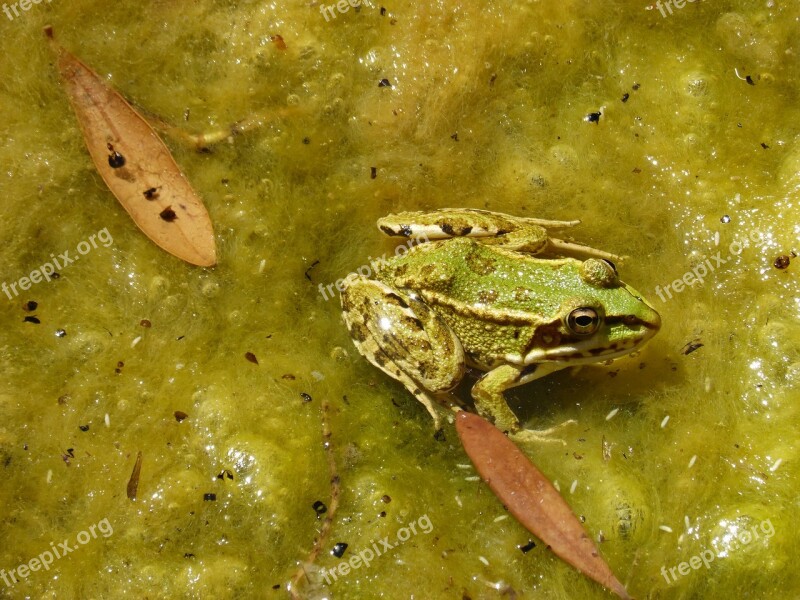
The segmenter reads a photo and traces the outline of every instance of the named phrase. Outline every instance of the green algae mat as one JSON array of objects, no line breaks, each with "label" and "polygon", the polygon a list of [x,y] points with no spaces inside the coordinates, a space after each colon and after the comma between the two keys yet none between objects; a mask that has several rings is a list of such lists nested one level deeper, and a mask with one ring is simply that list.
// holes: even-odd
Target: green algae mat
[{"label": "green algae mat", "polygon": [[[390,212],[464,206],[550,220],[582,220],[569,236],[625,258],[616,268],[661,314],[661,331],[646,347],[613,363],[563,370],[505,393],[523,426],[539,430],[575,420],[556,432],[565,443],[526,443],[522,449],[560,490],[621,582],[635,598],[800,598],[795,570],[800,551],[797,526],[800,335],[798,279],[800,168],[800,4],[785,2],[436,2],[139,2],[19,0],[0,6],[0,140],[0,232],[0,598],[612,598],[611,594],[564,563],[513,519],[478,476],[461,446],[449,414],[438,436],[425,406],[358,354],[342,321],[336,282],[398,252],[406,242],[382,236],[374,222]],[[155,125],[210,214],[216,241],[216,267],[190,266],[151,243],[109,191],[90,159],[42,29],[50,23],[63,46],[83,60]],[[330,527],[314,560],[315,541],[331,515]],[[455,393],[467,402],[475,373]]]}]

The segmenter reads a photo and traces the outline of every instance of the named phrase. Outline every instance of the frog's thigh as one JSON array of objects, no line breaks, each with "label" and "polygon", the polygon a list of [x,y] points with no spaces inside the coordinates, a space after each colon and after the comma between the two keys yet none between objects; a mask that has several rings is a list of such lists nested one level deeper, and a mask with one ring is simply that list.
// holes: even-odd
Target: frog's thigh
[{"label": "frog's thigh", "polygon": [[472,395],[475,402],[476,408],[481,416],[492,418],[496,426],[501,430],[515,432],[520,429],[519,421],[509,407],[503,393],[507,389],[529,382],[561,369],[563,366],[557,363],[542,363],[531,365],[502,365],[486,373],[472,388]]},{"label": "frog's thigh", "polygon": [[413,300],[406,295],[378,281],[370,280],[359,276],[353,279],[342,294],[343,317],[358,349],[370,362],[401,383],[425,405],[438,424],[439,420],[429,392],[438,393],[448,391],[457,385],[463,376],[464,356],[460,342],[443,320],[420,300]]}]

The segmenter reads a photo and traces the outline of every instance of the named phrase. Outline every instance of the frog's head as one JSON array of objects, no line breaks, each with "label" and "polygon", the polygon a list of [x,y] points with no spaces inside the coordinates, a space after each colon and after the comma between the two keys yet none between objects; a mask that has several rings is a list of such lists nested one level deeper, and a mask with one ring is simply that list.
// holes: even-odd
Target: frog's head
[{"label": "frog's head", "polygon": [[661,324],[660,316],[642,297],[636,290],[619,280],[615,267],[609,260],[589,259],[577,266],[577,281],[572,293],[563,301],[558,312],[559,319],[558,328],[559,343],[547,348],[548,344],[539,345],[544,355],[538,360],[566,361],[571,364],[581,364],[613,359],[627,354],[640,347],[657,333]]}]

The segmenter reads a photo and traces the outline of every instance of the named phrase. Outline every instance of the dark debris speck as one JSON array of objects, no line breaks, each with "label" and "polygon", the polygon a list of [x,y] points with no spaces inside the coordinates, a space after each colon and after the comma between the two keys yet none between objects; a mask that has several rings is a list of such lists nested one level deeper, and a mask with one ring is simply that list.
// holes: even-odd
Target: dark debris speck
[{"label": "dark debris speck", "polygon": [[521,545],[517,547],[525,554],[537,546],[533,540],[529,540],[527,544]]},{"label": "dark debris speck", "polygon": [[705,345],[698,340],[693,340],[685,345],[682,351],[682,355],[687,355],[703,347]]},{"label": "dark debris speck", "polygon": [[338,558],[342,558],[349,544],[342,542],[337,542],[331,552],[331,554]]},{"label": "dark debris speck", "polygon": [[787,255],[782,255],[775,258],[773,265],[776,269],[782,270],[788,268],[790,264],[791,258]]},{"label": "dark debris speck", "polygon": [[177,219],[177,215],[172,208],[168,206],[159,213],[160,218],[167,222],[171,222]]},{"label": "dark debris speck", "polygon": [[123,167],[125,165],[126,161],[123,155],[113,150],[108,157],[108,162],[109,166],[115,169]]}]

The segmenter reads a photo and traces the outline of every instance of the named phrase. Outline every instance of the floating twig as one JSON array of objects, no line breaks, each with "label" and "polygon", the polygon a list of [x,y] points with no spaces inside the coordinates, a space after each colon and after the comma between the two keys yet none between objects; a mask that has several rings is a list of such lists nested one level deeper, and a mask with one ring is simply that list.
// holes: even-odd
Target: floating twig
[{"label": "floating twig", "polygon": [[328,462],[330,478],[330,502],[327,507],[324,520],[318,534],[315,539],[312,550],[291,579],[288,587],[292,600],[301,600],[299,593],[300,580],[304,578],[309,579],[305,567],[313,565],[323,548],[332,527],[334,517],[338,508],[341,486],[332,445],[330,425],[328,417],[329,405],[325,399],[321,401],[321,415],[323,439],[323,444]]}]

